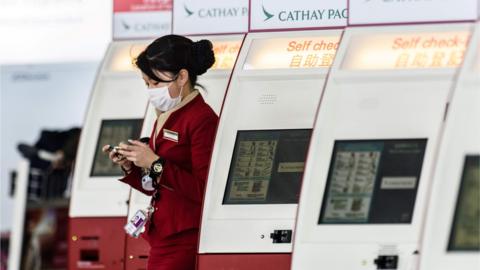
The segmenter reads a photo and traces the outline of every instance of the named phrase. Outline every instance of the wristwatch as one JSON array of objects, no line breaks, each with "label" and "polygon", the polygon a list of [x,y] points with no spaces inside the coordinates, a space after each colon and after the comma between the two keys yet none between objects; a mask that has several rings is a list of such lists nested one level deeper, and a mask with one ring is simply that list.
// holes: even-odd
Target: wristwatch
[{"label": "wristwatch", "polygon": [[151,164],[150,171],[150,176],[153,178],[159,177],[163,170],[163,168],[165,161],[163,158],[159,157],[158,159]]}]

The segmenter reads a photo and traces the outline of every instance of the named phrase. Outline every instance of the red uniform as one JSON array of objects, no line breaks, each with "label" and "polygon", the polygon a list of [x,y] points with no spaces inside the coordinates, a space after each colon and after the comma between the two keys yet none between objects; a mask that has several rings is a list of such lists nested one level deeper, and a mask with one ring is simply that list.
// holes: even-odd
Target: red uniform
[{"label": "red uniform", "polygon": [[[163,123],[157,121],[151,135],[150,146],[157,154],[166,160],[160,180],[159,198],[154,202],[154,214],[146,225],[146,232],[142,234],[151,247],[148,263],[148,270],[172,269],[179,270],[195,270],[195,259],[198,240],[198,230],[200,221],[201,209],[214,139],[218,121],[218,117],[198,93],[194,92],[188,96],[174,109]],[[148,195],[154,194],[144,190],[141,184],[141,169],[135,166],[132,172],[119,180]]]}]

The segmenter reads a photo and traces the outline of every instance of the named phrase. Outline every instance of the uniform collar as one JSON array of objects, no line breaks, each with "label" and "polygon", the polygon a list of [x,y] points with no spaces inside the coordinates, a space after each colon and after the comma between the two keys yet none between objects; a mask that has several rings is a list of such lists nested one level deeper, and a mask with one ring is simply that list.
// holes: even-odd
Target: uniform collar
[{"label": "uniform collar", "polygon": [[177,105],[171,109],[165,112],[161,113],[160,113],[156,109],[156,112],[158,117],[156,123],[155,139],[154,142],[155,144],[156,138],[159,134],[160,131],[171,114],[187,105],[199,95],[199,91],[195,89],[194,91],[193,91],[188,95]]}]

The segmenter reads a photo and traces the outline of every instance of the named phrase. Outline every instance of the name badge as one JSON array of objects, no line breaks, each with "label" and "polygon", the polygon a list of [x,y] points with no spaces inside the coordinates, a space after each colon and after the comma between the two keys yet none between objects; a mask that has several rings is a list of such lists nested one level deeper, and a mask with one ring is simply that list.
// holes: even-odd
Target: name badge
[{"label": "name badge", "polygon": [[171,141],[179,143],[178,142],[179,136],[178,132],[172,131],[167,129],[163,129],[163,138]]},{"label": "name badge", "polygon": [[128,222],[124,227],[126,233],[133,237],[138,238],[139,235],[145,231],[145,225],[147,221],[149,214],[142,210],[138,210],[135,214]]}]

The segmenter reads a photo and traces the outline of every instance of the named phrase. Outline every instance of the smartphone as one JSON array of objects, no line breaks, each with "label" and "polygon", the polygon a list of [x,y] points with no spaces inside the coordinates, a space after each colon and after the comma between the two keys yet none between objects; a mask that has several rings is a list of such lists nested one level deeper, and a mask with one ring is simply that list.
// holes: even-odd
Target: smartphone
[{"label": "smartphone", "polygon": [[138,140],[143,143],[148,144],[150,139],[149,137],[143,137]]},{"label": "smartphone", "polygon": [[116,157],[120,160],[123,160],[124,158],[124,156],[118,153],[118,150],[121,148],[117,146],[108,145],[110,146],[107,149],[107,153],[109,153],[113,151],[114,152]]},{"label": "smartphone", "polygon": [[117,152],[120,148],[121,147],[109,145],[109,149],[108,147],[107,152],[111,152],[112,151]]}]

